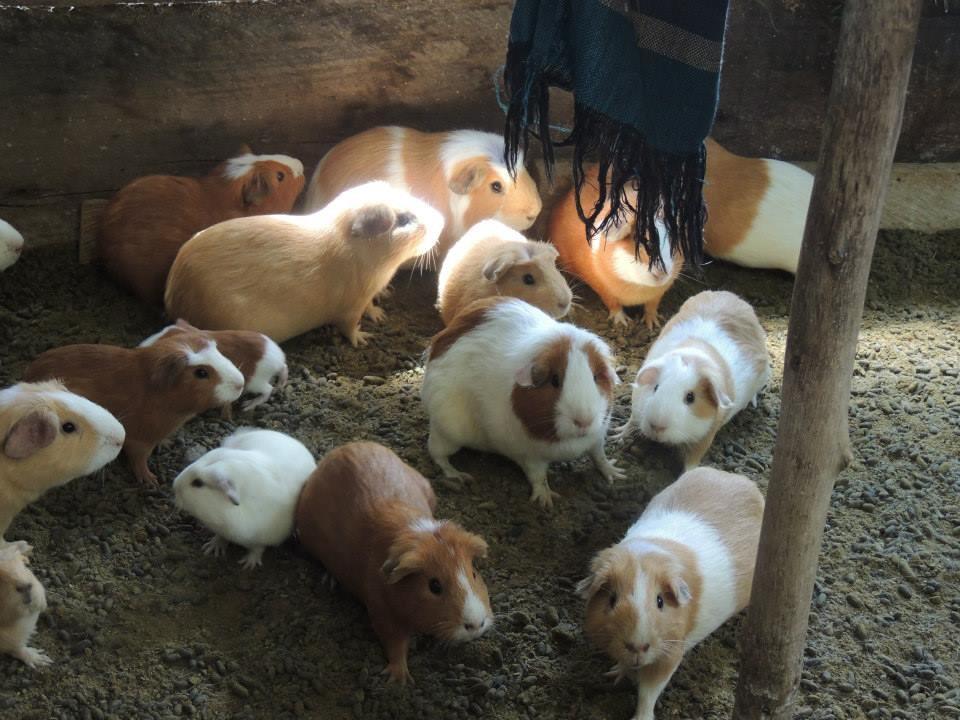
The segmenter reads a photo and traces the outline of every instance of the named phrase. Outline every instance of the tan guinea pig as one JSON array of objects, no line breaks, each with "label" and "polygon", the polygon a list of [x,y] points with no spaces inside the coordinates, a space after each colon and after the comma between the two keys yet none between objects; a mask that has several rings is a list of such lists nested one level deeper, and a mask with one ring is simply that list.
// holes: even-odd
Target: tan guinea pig
[{"label": "tan guinea pig", "polygon": [[382,180],[427,202],[443,214],[446,227],[439,240],[438,258],[442,261],[453,244],[473,225],[483,219],[494,218],[517,230],[525,230],[531,226],[541,211],[542,202],[535,182],[523,166],[523,156],[518,159],[516,180],[511,177],[504,163],[504,143],[502,135],[471,130],[426,133],[403,127],[377,127],[345,139],[332,148],[321,160],[309,183],[305,203],[306,211],[317,210],[346,189],[364,182]]},{"label": "tan guinea pig", "polygon": [[299,160],[283,155],[254,155],[244,146],[241,154],[219,165],[203,178],[155,175],[138,178],[126,185],[110,200],[103,213],[97,238],[97,253],[108,273],[143,302],[157,306],[162,305],[166,277],[179,249],[198,231],[227,219],[252,215],[290,211],[304,185],[303,165]]},{"label": "tan guinea pig", "polygon": [[590,574],[577,588],[587,602],[585,630],[592,642],[616,661],[619,675],[634,678],[638,686],[638,705],[633,720],[653,720],[656,701],[680,663],[684,653],[749,604],[764,507],[764,498],[754,483],[745,477],[709,468],[690,470],[656,496],[619,543],[597,554],[590,564]]},{"label": "tan guinea pig", "polygon": [[387,448],[372,442],[353,442],[335,449],[326,455],[303,487],[296,511],[296,526],[301,544],[322,563],[328,572],[366,606],[371,623],[388,657],[387,671],[392,680],[404,683],[410,678],[407,662],[409,640],[415,633],[427,633],[449,642],[464,642],[480,637],[494,625],[486,587],[472,563],[487,554],[486,541],[449,521],[437,521],[433,515],[436,499],[429,482]]},{"label": "tan guinea pig", "polygon": [[378,322],[384,318],[383,310],[373,305],[373,297],[386,287],[402,262],[432,251],[443,227],[442,215],[425,203],[380,181],[347,189],[321,210],[306,216],[277,215],[235,219],[204,230],[189,241],[178,254],[170,273],[165,297],[168,316],[184,318],[197,327],[212,330],[250,330],[260,332],[280,342],[326,324],[334,324],[354,346],[365,343],[369,334],[358,329],[363,314]]},{"label": "tan guinea pig", "polygon": [[23,540],[4,545],[0,544],[0,653],[6,653],[20,660],[30,667],[34,668],[50,664],[51,660],[43,651],[29,647],[28,642],[35,629],[39,616],[47,607],[44,587],[27,566],[32,547]]},{"label": "tan guinea pig", "polygon": [[473,226],[451,249],[443,263],[438,278],[438,296],[437,307],[446,326],[464,308],[476,300],[494,296],[516,297],[542,310],[557,320],[569,312],[573,294],[556,266],[557,251],[551,244],[529,240],[516,231],[495,220],[484,220]]},{"label": "tan guinea pig", "polygon": [[[613,224],[587,241],[584,224],[577,214],[575,192],[573,187],[554,208],[549,219],[549,240],[558,248],[560,268],[584,281],[595,291],[609,311],[611,322],[627,326],[630,321],[623,308],[638,305],[644,305],[644,322],[649,331],[659,326],[658,306],[662,298],[672,286],[682,269],[683,263],[679,255],[670,256],[669,237],[665,226],[658,220],[659,243],[665,268],[650,267],[648,257],[641,246],[637,257],[634,238],[635,221],[632,217]],[[585,168],[586,179],[581,194],[581,202],[584,209],[592,208],[599,198],[598,167],[594,165]],[[635,190],[631,202],[635,205]]]}]

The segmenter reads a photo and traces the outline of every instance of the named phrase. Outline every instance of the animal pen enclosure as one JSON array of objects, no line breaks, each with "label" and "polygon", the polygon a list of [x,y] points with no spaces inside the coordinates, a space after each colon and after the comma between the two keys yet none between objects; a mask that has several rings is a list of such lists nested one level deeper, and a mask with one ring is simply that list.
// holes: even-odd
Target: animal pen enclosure
[{"label": "animal pen enclosure", "polygon": [[[494,632],[471,644],[452,647],[421,638],[409,661],[418,684],[399,691],[382,682],[382,654],[360,604],[322,584],[318,565],[292,542],[267,554],[264,567],[250,574],[199,553],[206,532],[172,506],[168,481],[240,423],[269,427],[299,436],[317,457],[348,439],[378,439],[428,477],[438,477],[424,446],[426,418],[417,400],[425,342],[441,327],[432,309],[433,288],[420,277],[401,275],[386,305],[390,318],[371,345],[356,350],[324,329],[285,343],[292,379],[280,397],[234,424],[210,415],[188,426],[154,461],[167,486],[145,491],[120,464],[54,492],[17,519],[11,534],[35,545],[34,570],[46,586],[50,605],[35,640],[56,663],[37,673],[2,658],[0,710],[9,717],[629,717],[634,690],[604,681],[605,663],[581,637],[582,605],[573,592],[593,552],[619,538],[649,499],[677,475],[672,454],[638,438],[617,450],[628,477],[609,488],[581,461],[554,471],[559,508],[550,516],[528,503],[521,473],[500,457],[470,453],[460,462],[477,481],[436,480],[439,513],[485,535],[492,548],[483,570],[498,619]],[[510,2],[336,3],[322,2],[124,4],[89,2],[0,5],[0,117],[7,158],[0,168],[0,214],[22,230],[31,246],[20,264],[0,276],[0,385],[14,383],[30,359],[52,346],[82,341],[134,345],[163,323],[74,257],[82,201],[107,197],[130,179],[148,173],[200,174],[248,141],[258,153],[288,153],[304,160],[308,176],[325,150],[343,137],[376,124],[395,123],[433,130],[464,126],[500,131],[503,118],[493,99],[491,76],[503,58]],[[852,384],[853,465],[842,475],[832,499],[811,614],[798,718],[954,717],[960,704],[960,667],[951,638],[958,624],[958,382],[960,311],[955,286],[960,244],[956,231],[929,235],[889,229],[879,238]],[[716,137],[743,154],[810,160],[817,155],[839,26],[839,2],[735,2],[731,8]],[[683,277],[665,301],[665,316],[703,287],[732,289],[756,306],[774,359],[774,378],[757,411],[738,416],[722,433],[704,462],[749,476],[765,489],[779,409],[791,276],[715,263],[700,277]],[[897,159],[908,162],[960,160],[959,19],[943,3],[925,3]],[[658,706],[661,717],[728,717],[736,678],[738,619],[691,652]],[[602,307],[586,287],[571,320],[600,334],[616,350],[621,378],[634,376],[655,334],[609,326]],[[626,420],[630,400],[619,394],[613,416]]]}]

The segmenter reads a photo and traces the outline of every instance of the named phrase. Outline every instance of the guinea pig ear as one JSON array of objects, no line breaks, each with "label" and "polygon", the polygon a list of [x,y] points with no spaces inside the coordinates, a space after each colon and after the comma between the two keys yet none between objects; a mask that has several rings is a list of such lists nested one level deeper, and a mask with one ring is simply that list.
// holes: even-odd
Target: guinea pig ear
[{"label": "guinea pig ear", "polygon": [[371,205],[358,210],[352,222],[350,232],[353,237],[375,237],[383,234],[394,228],[396,217],[392,209],[386,205]]},{"label": "guinea pig ear", "polygon": [[381,570],[389,584],[394,584],[421,569],[422,565],[422,560],[417,543],[411,539],[402,539],[395,542],[390,548],[387,559],[382,565]]},{"label": "guinea pig ear", "polygon": [[253,170],[248,173],[248,178],[244,183],[242,189],[242,197],[244,206],[249,207],[258,205],[271,193],[271,186],[267,179],[268,171],[260,170]]},{"label": "guinea pig ear", "polygon": [[549,368],[541,363],[533,360],[519,370],[515,376],[515,381],[518,386],[525,388],[534,388],[541,387],[546,381],[549,374]]},{"label": "guinea pig ear", "polygon": [[449,189],[455,194],[464,195],[469,193],[473,190],[483,181],[487,165],[486,161],[474,161],[470,162],[466,162],[456,169],[448,184]]},{"label": "guinea pig ear", "polygon": [[157,389],[168,389],[174,386],[178,378],[188,365],[188,356],[181,350],[174,350],[166,353],[158,359],[150,375],[150,381],[152,386]]},{"label": "guinea pig ear", "polygon": [[231,478],[221,475],[216,475],[212,477],[212,486],[224,493],[233,505],[240,506],[240,501],[236,486]]},{"label": "guinea pig ear", "polygon": [[616,552],[616,548],[608,548],[595,555],[590,564],[590,574],[576,585],[576,591],[579,596],[588,602],[601,589],[609,586]]},{"label": "guinea pig ear", "polygon": [[59,419],[55,414],[46,409],[39,409],[31,412],[18,420],[12,427],[4,440],[3,451],[7,457],[16,460],[24,459],[51,445],[56,438],[59,426]]},{"label": "guinea pig ear", "polygon": [[488,549],[488,545],[484,539],[473,533],[465,532],[462,539],[463,543],[468,554],[473,559],[483,559],[487,557]]},{"label": "guinea pig ear", "polygon": [[637,376],[635,384],[642,386],[653,386],[659,382],[660,374],[660,367],[657,365],[650,365],[641,369]]},{"label": "guinea pig ear", "polygon": [[235,157],[244,156],[242,155],[254,154],[251,148],[248,144],[244,143],[240,145],[240,146],[234,156]]},{"label": "guinea pig ear", "polygon": [[729,396],[720,388],[721,382],[719,375],[711,370],[704,369],[703,373],[698,384],[698,389],[708,397],[709,401],[721,410],[727,410],[733,407],[733,403]]},{"label": "guinea pig ear", "polygon": [[668,603],[676,606],[683,607],[687,605],[692,599],[692,595],[688,585],[682,577],[678,576],[674,576],[669,580],[666,594]]},{"label": "guinea pig ear", "polygon": [[496,282],[500,277],[504,273],[516,264],[515,259],[504,254],[489,260],[483,267],[482,272],[484,279],[491,282]]}]

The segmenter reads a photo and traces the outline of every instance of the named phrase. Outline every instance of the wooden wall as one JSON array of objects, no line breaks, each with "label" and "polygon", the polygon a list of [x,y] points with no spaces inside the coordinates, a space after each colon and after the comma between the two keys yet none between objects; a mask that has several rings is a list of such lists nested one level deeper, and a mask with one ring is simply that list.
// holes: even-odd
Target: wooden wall
[{"label": "wooden wall", "polygon": [[[503,61],[511,0],[277,0],[273,2],[170,0],[158,5],[85,0],[7,3],[0,0],[0,216],[18,224],[33,244],[74,240],[80,200],[106,196],[132,178],[145,173],[199,173],[247,141],[259,152],[283,152],[301,157],[310,170],[324,150],[343,136],[375,124],[398,123],[433,129],[467,125],[499,131],[503,117],[492,96],[491,74]],[[839,20],[840,0],[732,0],[716,136],[738,151],[802,160],[816,157]],[[960,10],[939,0],[926,1],[898,160],[960,160]]]}]

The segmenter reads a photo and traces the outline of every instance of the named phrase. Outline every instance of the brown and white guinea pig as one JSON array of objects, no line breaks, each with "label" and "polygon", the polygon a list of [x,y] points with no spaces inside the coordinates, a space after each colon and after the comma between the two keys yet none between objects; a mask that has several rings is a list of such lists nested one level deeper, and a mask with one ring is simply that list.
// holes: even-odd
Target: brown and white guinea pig
[{"label": "brown and white guinea pig", "polygon": [[523,166],[523,157],[519,159],[516,179],[512,179],[504,163],[504,141],[502,135],[471,130],[426,133],[403,127],[377,127],[345,139],[332,148],[321,160],[308,185],[305,203],[305,210],[317,210],[348,188],[364,182],[382,180],[427,202],[443,214],[446,225],[439,242],[439,260],[443,260],[450,247],[474,224],[486,218],[497,219],[515,230],[525,230],[533,224],[543,207],[535,182]]},{"label": "brown and white guinea pig", "polygon": [[[616,218],[607,229],[598,232],[587,242],[585,227],[576,210],[576,189],[572,188],[556,205],[551,214],[548,227],[549,239],[558,249],[560,268],[584,281],[595,291],[609,311],[611,322],[624,325],[630,324],[623,307],[644,305],[644,324],[651,330],[660,324],[658,309],[661,299],[671,287],[682,269],[683,263],[680,255],[671,255],[668,231],[660,220],[655,221],[664,267],[650,266],[649,259],[642,247],[637,251],[635,247],[635,217]],[[586,179],[581,190],[581,204],[585,209],[592,208],[599,198],[598,166],[594,165],[585,169]],[[630,204],[636,205],[636,190],[628,190]]]},{"label": "brown and white guinea pig", "polygon": [[274,390],[283,388],[288,378],[288,368],[285,354],[275,342],[262,333],[238,330],[206,331],[198,329],[181,319],[141,342],[140,347],[149,346],[161,338],[186,333],[198,333],[214,340],[218,350],[240,370],[244,378],[244,396],[253,395],[243,403],[243,411],[250,411],[268,400]]},{"label": "brown and white guinea pig", "polygon": [[302,162],[284,155],[254,155],[245,146],[239,155],[217,166],[207,176],[199,178],[159,175],[140,177],[121,188],[104,209],[97,238],[97,253],[106,270],[114,279],[144,302],[156,306],[162,305],[166,276],[180,247],[199,231],[224,220],[251,215],[290,212],[305,182]]},{"label": "brown and white guinea pig", "polygon": [[0,271],[5,270],[17,262],[21,254],[24,244],[24,238],[14,227],[4,220],[0,219]]},{"label": "brown and white guinea pig", "polygon": [[261,332],[280,342],[326,324],[334,324],[354,346],[365,343],[369,333],[359,331],[360,318],[366,315],[377,323],[385,318],[382,309],[373,305],[373,297],[385,288],[401,263],[433,250],[443,226],[443,216],[427,204],[381,181],[347,189],[321,210],[306,216],[278,215],[243,218],[223,222],[197,234],[180,251],[169,274],[165,300],[168,316],[184,318],[198,327],[211,330],[238,329]]},{"label": "brown and white guinea pig", "polygon": [[296,527],[301,543],[338,582],[365,604],[373,627],[387,655],[389,679],[403,683],[411,678],[407,665],[408,644],[412,635],[424,632],[449,642],[463,642],[478,638],[490,629],[494,622],[486,587],[473,562],[487,555],[487,542],[453,522],[433,518],[436,499],[429,481],[384,446],[370,442],[352,442],[330,451],[304,485],[296,510]]},{"label": "brown and white guinea pig", "polygon": [[67,390],[60,382],[51,381],[40,383],[20,383],[0,391],[0,544],[14,517],[23,509],[50,489],[96,471],[117,457],[125,441],[125,431],[118,419],[101,406]]},{"label": "brown and white guinea pig", "polygon": [[34,668],[50,664],[52,660],[43,651],[30,647],[28,643],[35,629],[39,616],[47,607],[45,591],[43,586],[27,566],[32,547],[23,540],[4,545],[0,544],[0,653],[8,654],[20,660],[30,667]]},{"label": "brown and white guinea pig", "polygon": [[520,465],[532,487],[532,500],[551,508],[555,494],[548,485],[547,472],[550,462],[569,461],[588,453],[600,474],[610,482],[624,476],[605,455],[605,442],[611,411],[613,386],[619,382],[608,347],[598,336],[570,324],[558,322],[542,311],[516,298],[488,298],[477,301],[460,313],[446,329],[433,337],[428,351],[421,396],[430,419],[428,450],[434,460],[448,478],[468,477],[451,465],[449,458],[463,447],[502,454]]},{"label": "brown and white guinea pig", "polygon": [[556,268],[557,250],[551,244],[529,240],[518,232],[495,220],[483,220],[472,227],[449,251],[439,273],[437,307],[446,326],[457,313],[474,301],[482,298],[496,296],[516,297],[542,310],[555,319],[561,318],[569,311],[572,300],[572,293],[561,273]]},{"label": "brown and white guinea pig", "polygon": [[679,665],[685,653],[749,604],[764,507],[764,497],[753,482],[742,476],[708,468],[698,468],[683,475],[655,497],[619,543],[598,553],[591,562],[589,575],[577,588],[587,603],[585,632],[595,645],[616,661],[615,674],[634,679],[638,687],[638,704],[633,720],[652,720],[657,699]]},{"label": "brown and white guinea pig", "polygon": [[707,156],[704,195],[709,216],[704,228],[704,250],[714,257],[748,267],[781,269],[795,274],[797,267],[815,175],[790,163],[769,159],[740,157],[728,151],[711,138],[706,139]]},{"label": "brown and white guinea pig", "polygon": [[57,378],[70,390],[106,408],[121,421],[126,433],[123,450],[138,482],[155,486],[158,480],[148,467],[148,459],[156,445],[196,415],[234,401],[243,392],[243,376],[237,368],[218,351],[215,341],[196,335],[184,335],[160,339],[148,347],[126,348],[107,345],[79,344],[52,349],[43,353],[28,366],[24,374],[24,380],[35,381]]},{"label": "brown and white guinea pig", "polygon": [[718,430],[749,403],[756,405],[756,397],[770,379],[770,364],[765,334],[752,307],[736,295],[726,291],[704,291],[686,300],[675,315],[669,320],[650,349],[633,385],[631,417],[618,432],[621,439],[636,426],[645,437],[665,444],[682,446],[686,470],[697,466],[709,448]]}]

